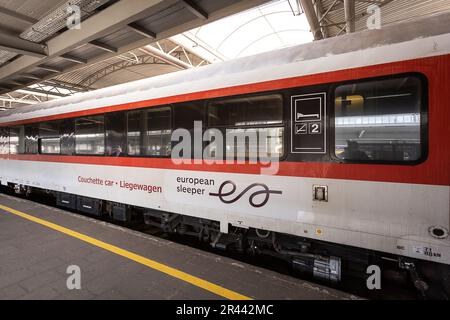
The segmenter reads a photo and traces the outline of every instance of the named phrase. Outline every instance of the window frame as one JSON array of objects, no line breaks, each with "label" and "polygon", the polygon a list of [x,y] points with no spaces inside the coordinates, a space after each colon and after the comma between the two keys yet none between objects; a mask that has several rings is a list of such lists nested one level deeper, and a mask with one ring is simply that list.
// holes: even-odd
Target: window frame
[{"label": "window frame", "polygon": [[[26,154],[25,151],[25,125],[15,125],[17,126],[13,126],[9,127],[9,154],[16,155],[21,155]],[[11,145],[12,147],[11,138],[11,132],[15,130],[15,129],[19,129],[19,133],[17,136],[18,140],[17,147],[17,152],[13,153],[11,151]],[[21,127],[23,130],[23,137],[21,140],[21,131],[20,133]],[[21,142],[22,140],[22,144],[21,146]]]},{"label": "window frame", "polygon": [[[60,119],[61,123],[60,132],[60,155],[63,156],[76,156],[75,149],[75,120],[78,118],[74,118],[70,117],[71,118],[64,118]],[[70,151],[72,151],[69,153],[65,153],[68,144],[69,138],[73,141],[73,145]],[[68,129],[73,129],[71,132],[73,133],[71,138],[67,135],[67,131],[63,131]]]},{"label": "window frame", "polygon": [[[184,126],[180,126],[176,127],[177,121],[177,110],[179,110],[186,107],[186,105],[192,105],[196,107],[200,108],[201,113],[202,129],[202,138],[208,125],[208,116],[207,112],[208,108],[208,104],[211,99],[198,99],[196,100],[190,100],[181,102],[171,103],[172,111],[172,131],[179,129],[184,129],[190,132],[192,138],[194,133],[194,128],[189,129]],[[194,148],[195,150],[195,141],[192,139],[191,144],[191,153],[190,158],[195,159]],[[203,159],[203,152],[207,146],[207,142],[202,141],[202,161]],[[173,151],[173,147],[179,143],[176,141],[171,141],[171,147]]]},{"label": "window frame", "polygon": [[[283,135],[282,139],[283,151],[282,155],[278,158],[278,162],[285,161],[290,153],[288,149],[287,140],[288,130],[287,126],[290,120],[286,119],[285,105],[285,101],[287,101],[285,94],[286,89],[281,89],[274,91],[267,91],[261,92],[227,96],[214,98],[215,99],[208,99],[206,102],[206,110],[205,112],[206,126],[204,130],[211,129],[216,129],[220,130],[225,138],[227,129],[250,129],[279,128],[283,127]],[[232,99],[244,98],[249,97],[270,96],[275,94],[281,98],[281,123],[277,124],[269,125],[254,125],[230,126],[224,125],[215,127],[210,125],[210,116],[209,118],[211,104],[216,101]],[[248,161],[251,159],[247,156],[242,160]],[[226,144],[225,139],[223,147],[225,148]],[[223,155],[226,156],[225,150],[223,150]],[[234,161],[239,161],[236,157]],[[258,161],[260,160],[258,156]]]},{"label": "window frame", "polygon": [[[119,158],[128,157],[128,112],[130,111],[121,110],[123,111],[117,111],[103,114],[104,118],[104,126],[105,148],[105,157],[111,157],[115,158],[119,157],[121,157]],[[108,142],[109,144],[108,137],[108,128],[110,120],[110,116],[119,115],[119,114],[123,115],[124,119],[124,128],[123,135],[125,147],[121,154],[118,156],[111,155],[107,154]]]},{"label": "window frame", "polygon": [[[38,155],[40,150],[39,149],[39,124],[37,123],[33,123],[29,124],[24,124],[25,130],[25,147],[24,154],[31,155]],[[36,140],[30,139],[28,133],[31,133],[32,137],[33,136],[38,138]],[[30,147],[31,147],[35,148],[34,152],[29,151]]]},{"label": "window frame", "polygon": [[[0,156],[10,155],[10,128],[8,127],[0,127],[0,133],[2,130],[5,134],[6,132],[6,140],[3,147],[6,152],[0,152]],[[1,132],[0,134],[1,136]]]},{"label": "window frame", "polygon": [[[408,165],[413,166],[423,163],[428,159],[429,151],[429,130],[428,121],[429,99],[429,92],[428,94],[429,83],[427,78],[424,74],[417,72],[408,72],[403,73],[356,79],[330,84],[329,95],[330,99],[328,102],[331,107],[329,113],[329,142],[328,151],[329,155],[332,162],[348,164],[370,164],[374,165],[378,164],[385,165]],[[421,101],[419,113],[420,113],[420,146],[421,154],[419,159],[406,161],[380,160],[366,160],[344,159],[339,158],[336,154],[335,115],[336,106],[335,105],[335,94],[338,87],[345,85],[357,83],[378,81],[402,78],[406,77],[414,77],[419,79],[421,83]]]},{"label": "window frame", "polygon": [[[80,117],[72,118],[68,118],[69,120],[73,120],[74,128],[74,133],[73,137],[74,141],[74,146],[73,155],[76,156],[98,157],[105,157],[106,155],[106,127],[105,120],[106,122],[105,114],[101,113],[103,114],[96,114],[88,115]],[[77,132],[77,121],[84,118],[92,118],[95,117],[103,117],[103,146],[104,148],[103,153],[96,154],[92,154],[78,153],[77,150],[77,138],[76,140]],[[60,144],[61,142],[61,137],[60,139]],[[63,155],[62,152],[61,155]]]},{"label": "window frame", "polygon": [[[129,114],[133,112],[139,112],[143,115],[144,112],[148,110],[168,109],[170,114],[169,119],[170,117],[170,129],[172,134],[174,130],[174,119],[173,104],[167,104],[165,105],[159,105],[150,107],[133,109],[125,111],[126,129],[125,133],[126,143],[126,149],[125,156],[135,158],[148,158],[167,159],[171,158],[172,154],[166,155],[147,155],[143,153],[143,138],[142,131],[139,138],[140,142],[140,155],[130,155],[129,152],[129,134],[128,136],[129,130]],[[173,147],[172,141],[170,141],[171,149],[172,151]],[[143,119],[145,118],[140,118]]]},{"label": "window frame", "polygon": [[[63,155],[61,152],[62,147],[61,138],[62,140],[61,129],[62,123],[65,119],[61,120],[56,120],[41,122],[37,123],[38,129],[39,129],[38,142],[38,154],[53,156],[58,156]],[[48,123],[58,123],[58,133],[59,149],[59,153],[50,153],[42,152],[42,140],[49,139],[51,138],[42,138],[40,134],[40,128],[42,124],[46,124]]]}]

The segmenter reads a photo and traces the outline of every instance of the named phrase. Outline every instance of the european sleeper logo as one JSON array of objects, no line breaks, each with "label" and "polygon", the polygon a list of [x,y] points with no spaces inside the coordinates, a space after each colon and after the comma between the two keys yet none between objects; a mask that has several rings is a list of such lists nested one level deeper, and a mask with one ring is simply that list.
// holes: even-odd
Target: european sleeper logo
[{"label": "european sleeper logo", "polygon": [[[233,198],[224,199],[231,196],[236,192],[237,188],[236,184],[232,181],[229,180],[222,183],[220,187],[218,193],[209,193],[210,196],[218,197],[223,203],[228,204],[233,203],[237,201],[249,191],[256,188],[261,188],[262,190],[255,191],[250,195],[249,200],[249,204],[254,207],[257,208],[263,207],[269,200],[271,194],[282,194],[282,191],[274,190],[270,190],[267,185],[260,183],[254,183],[250,185],[241,192]],[[261,202],[256,202],[255,198],[260,195],[265,195]],[[232,186],[230,191],[223,191],[228,185]]]}]

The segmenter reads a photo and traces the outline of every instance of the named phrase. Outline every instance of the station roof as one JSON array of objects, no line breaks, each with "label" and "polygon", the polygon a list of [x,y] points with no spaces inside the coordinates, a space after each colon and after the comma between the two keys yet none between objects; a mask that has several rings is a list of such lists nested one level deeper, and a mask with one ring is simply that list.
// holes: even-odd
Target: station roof
[{"label": "station roof", "polygon": [[[450,2],[446,0],[233,0],[72,0],[0,0],[0,111],[26,104],[31,104],[153,76],[228,60],[321,39],[333,37],[368,29],[367,21],[374,16],[378,7],[380,27],[384,27],[396,22],[415,19],[426,15],[450,10]],[[78,30],[69,30],[66,25],[69,3],[82,7],[82,28]]]},{"label": "station roof", "polygon": [[311,27],[315,40],[337,36],[367,29],[369,18],[375,16],[377,7],[379,9],[380,25],[382,27],[398,22],[408,20],[413,20],[427,15],[450,10],[450,1],[446,0],[296,0],[301,5]]},{"label": "station roof", "polygon": [[[264,3],[268,0],[92,0],[0,0],[0,94],[8,100],[14,100],[18,90],[26,90],[27,98],[21,100],[28,102],[29,97],[36,98],[36,94],[45,95],[44,87],[37,88],[29,86],[49,81],[46,85],[60,91],[57,95],[70,94],[71,91],[79,91],[91,89],[53,78],[90,66],[121,55],[118,59],[128,59],[136,54],[133,50],[152,44],[188,30]],[[164,43],[147,49],[150,56],[177,64],[181,64],[166,55]],[[73,21],[74,5],[78,6],[81,19],[81,28],[69,29],[67,23]],[[188,53],[185,60],[191,60]],[[112,60],[112,64],[119,61]]]}]

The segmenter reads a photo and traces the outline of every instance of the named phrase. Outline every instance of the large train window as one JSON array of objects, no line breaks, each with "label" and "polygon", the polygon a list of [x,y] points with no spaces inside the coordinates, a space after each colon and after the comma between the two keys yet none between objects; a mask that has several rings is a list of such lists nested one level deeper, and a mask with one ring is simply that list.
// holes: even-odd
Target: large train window
[{"label": "large train window", "polygon": [[171,110],[168,106],[164,108],[151,109],[151,108],[144,111],[144,124],[143,139],[144,155],[151,156],[169,156],[171,153]]},{"label": "large train window", "polygon": [[[226,137],[224,153],[227,159],[233,158],[238,159],[248,158],[255,159],[263,157],[276,157],[281,158],[284,153],[284,135],[283,112],[283,103],[282,96],[277,94],[263,95],[242,97],[211,101],[208,108],[208,117],[209,127],[221,129],[227,133]],[[216,151],[210,148],[211,153]],[[242,141],[245,143],[236,143]],[[212,154],[209,156],[216,156]]]},{"label": "large train window", "polygon": [[195,121],[204,121],[204,102],[196,102],[192,102],[182,103],[175,105],[173,110],[174,112],[174,128],[181,128],[186,129],[192,132],[194,128]]},{"label": "large train window", "polygon": [[338,86],[335,91],[335,155],[342,160],[369,162],[413,162],[419,160],[422,156],[421,126],[422,82],[418,76],[405,76],[380,80],[361,81]]},{"label": "large train window", "polygon": [[39,126],[39,142],[40,140],[39,146],[41,154],[60,154],[61,150],[60,137],[60,129],[61,121],[54,121],[52,122],[41,123]]},{"label": "large train window", "polygon": [[0,128],[0,154],[9,154],[9,129],[7,128]]},{"label": "large train window", "polygon": [[127,133],[128,149],[128,155],[135,156],[150,156],[154,157],[165,156],[169,156],[171,152],[171,111],[170,107],[163,107],[161,108],[150,108],[145,110],[129,112],[127,117],[128,127]]},{"label": "large train window", "polygon": [[23,126],[19,126],[15,127],[11,127],[10,130],[10,154],[23,154],[25,151],[25,127]]},{"label": "large train window", "polygon": [[[203,123],[205,116],[205,101],[191,101],[189,102],[181,103],[173,105],[173,127],[177,129],[184,129],[189,131],[191,137],[194,137],[194,128],[195,122],[202,122],[202,129],[204,125]],[[195,139],[191,139],[191,150],[195,150],[196,143]],[[176,145],[180,141],[173,141],[171,145]],[[192,152],[191,157],[196,157],[195,152]],[[182,153],[181,151],[180,156],[184,157],[188,156]]]},{"label": "large train window", "polygon": [[60,132],[60,144],[61,148],[60,153],[63,155],[73,155],[75,152],[75,120],[73,119],[65,119],[61,121]]},{"label": "large train window", "polygon": [[132,111],[127,113],[127,145],[128,143],[127,149],[128,155],[133,156],[140,156],[141,154],[141,111]]},{"label": "large train window", "polygon": [[119,112],[117,113],[108,114],[105,116],[106,134],[106,155],[111,156],[124,156],[126,151],[126,138],[125,134],[126,130],[126,114],[123,112]]},{"label": "large train window", "polygon": [[38,152],[38,146],[39,130],[37,126],[33,125],[29,125],[25,126],[25,153],[28,154],[37,154]]},{"label": "large train window", "polygon": [[75,120],[75,148],[76,154],[85,155],[104,155],[105,149],[104,116],[93,116],[89,117],[80,118]]}]

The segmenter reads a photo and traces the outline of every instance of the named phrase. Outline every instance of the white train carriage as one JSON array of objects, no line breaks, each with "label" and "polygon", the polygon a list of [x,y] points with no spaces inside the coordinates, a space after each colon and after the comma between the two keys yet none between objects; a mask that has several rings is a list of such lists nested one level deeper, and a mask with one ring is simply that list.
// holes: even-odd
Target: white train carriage
[{"label": "white train carriage", "polygon": [[[2,185],[14,188],[18,193],[46,190],[56,195],[59,205],[97,215],[108,215],[117,220],[126,221],[139,214],[147,223],[159,226],[168,232],[195,235],[217,247],[275,254],[289,259],[298,267],[323,278],[339,281],[341,261],[357,256],[367,262],[376,254],[400,260],[403,266],[425,261],[446,265],[450,264],[449,214],[450,198],[450,107],[450,54],[449,13],[416,21],[313,43],[108,88],[3,113],[0,119],[0,179]],[[192,135],[192,155],[184,149],[181,161],[171,156],[179,145],[172,135],[178,128]],[[223,138],[223,143],[212,144],[214,132],[235,134]],[[261,157],[261,151],[278,160],[268,164]],[[218,154],[225,154],[229,162],[210,161]],[[241,145],[236,143],[238,135],[246,137]]]}]

